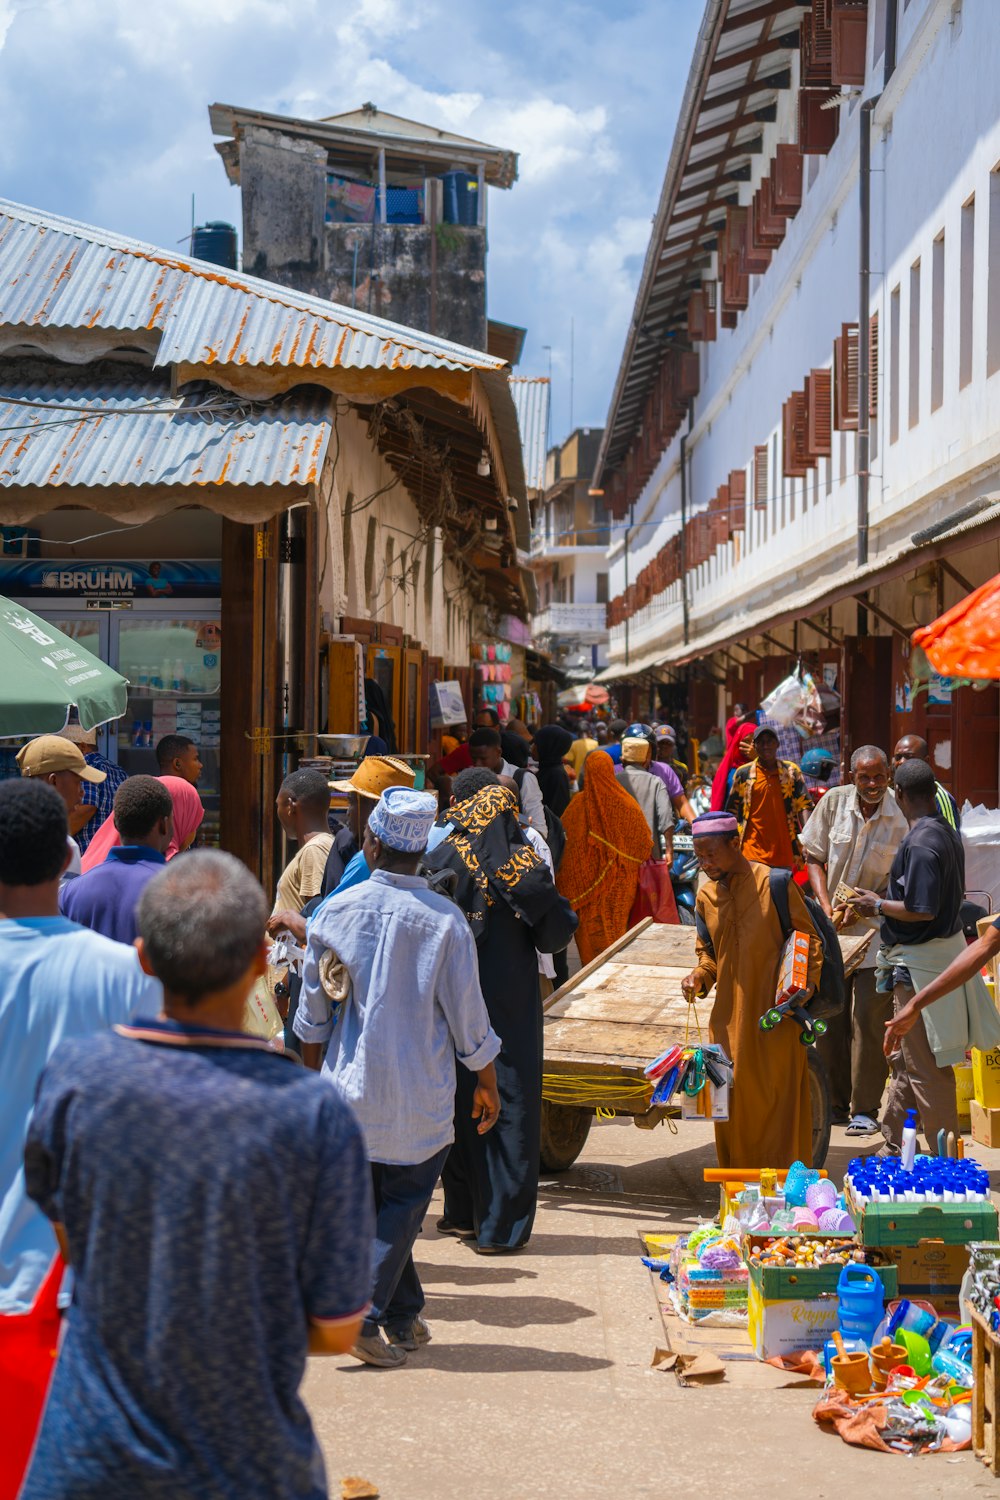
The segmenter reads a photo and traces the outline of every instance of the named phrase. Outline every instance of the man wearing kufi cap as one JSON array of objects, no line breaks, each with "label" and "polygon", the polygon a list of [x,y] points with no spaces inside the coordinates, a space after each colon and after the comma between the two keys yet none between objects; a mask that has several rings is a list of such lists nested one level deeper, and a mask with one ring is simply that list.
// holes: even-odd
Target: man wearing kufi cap
[{"label": "man wearing kufi cap", "polygon": [[791,926],[809,936],[808,991],[819,983],[823,949],[801,893],[788,874],[748,860],[741,850],[739,822],[731,812],[709,812],[696,817],[692,826],[695,853],[706,879],[696,895],[697,966],[681,983],[690,1002],[715,990],[709,1030],[712,1041],[721,1045],[735,1066],[728,1121],[714,1125],[720,1167],[788,1167],[796,1158],[812,1164],[812,1123],[807,1051],[799,1042],[799,1027],[788,1021],[762,1033],[758,1021],[775,1003],[785,934],[772,891],[772,880],[785,882]]},{"label": "man wearing kufi cap", "polygon": [[353,1353],[361,1361],[384,1369],[398,1366],[431,1336],[421,1316],[425,1300],[411,1253],[454,1136],[456,1061],[478,1077],[472,1108],[481,1134],[491,1129],[499,1113],[494,1061],[501,1044],[490,1024],[479,981],[475,942],[461,910],[417,873],[437,812],[437,797],[398,785],[383,792],[368,817],[362,850],[372,874],[367,882],[331,896],[310,920],[301,997],[293,1025],[307,1066],[320,1067],[323,1044],[330,1043],[321,1071],[356,1111],[371,1159],[376,1208],[375,1283],[371,1306]]}]

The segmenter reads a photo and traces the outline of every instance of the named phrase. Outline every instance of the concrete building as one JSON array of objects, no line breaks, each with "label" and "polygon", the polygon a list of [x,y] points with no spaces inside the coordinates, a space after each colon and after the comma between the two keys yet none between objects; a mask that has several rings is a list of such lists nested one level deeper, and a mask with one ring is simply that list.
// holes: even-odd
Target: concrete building
[{"label": "concrete building", "polygon": [[101,750],[133,772],[156,771],[152,745],[166,732],[187,733],[202,745],[208,838],[237,853],[270,886],[282,856],[273,810],[278,784],[301,756],[316,756],[323,732],[357,734],[365,715],[364,678],[376,679],[388,702],[401,754],[435,753],[427,706],[434,682],[458,679],[470,713],[473,702],[472,640],[492,638],[503,620],[527,616],[528,588],[517,557],[530,545],[520,437],[505,361],[310,296],[19,205],[0,202],[0,512],[3,522],[0,592],[45,616],[122,671],[131,684],[127,717],[102,732]]},{"label": "concrete building", "polygon": [[560,447],[552,447],[547,454],[544,491],[532,508],[531,564],[535,577],[539,608],[531,623],[535,640],[572,682],[588,682],[607,662],[608,545],[609,539],[608,519],[601,498],[591,495],[591,478],[603,434],[601,429],[577,428]]},{"label": "concrete building", "polygon": [[517,154],[380,111],[374,104],[320,120],[303,120],[215,103],[209,110],[213,133],[227,138],[216,144],[231,182],[241,187],[243,268],[249,273],[479,349],[487,349],[516,364],[499,324],[493,332],[503,346],[495,349],[488,336],[486,262],[489,188],[510,189],[517,177]]},{"label": "concrete building", "polygon": [[812,668],[829,696],[828,726],[846,760],[853,746],[916,732],[929,740],[938,777],[961,798],[998,803],[998,693],[933,679],[911,649],[910,634],[998,570],[1000,538],[1000,81],[991,61],[1000,42],[1000,9],[951,0],[812,0],[809,5],[707,0],[595,475],[617,524],[610,556],[610,665],[606,677],[635,712],[668,708],[699,739],[739,701],[755,705],[799,660]]}]

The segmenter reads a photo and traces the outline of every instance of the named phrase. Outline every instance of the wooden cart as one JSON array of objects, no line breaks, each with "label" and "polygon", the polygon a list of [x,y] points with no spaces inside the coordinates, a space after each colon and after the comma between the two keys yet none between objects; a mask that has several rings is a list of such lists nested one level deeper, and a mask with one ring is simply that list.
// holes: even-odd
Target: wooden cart
[{"label": "wooden cart", "polygon": [[[542,1164],[549,1171],[565,1170],[573,1164],[583,1147],[597,1108],[633,1115],[638,1126],[650,1129],[678,1108],[650,1108],[642,1069],[672,1044],[707,1037],[712,997],[688,1005],[681,990],[681,980],[696,964],[694,927],[655,924],[647,918],[573,977],[549,998],[544,1007],[544,1063],[542,1133]],[[808,1048],[813,1112],[813,1166],[822,1167],[829,1145],[831,1121],[828,1080],[814,1047]],[[868,934],[840,939],[847,973],[859,967],[872,936]],[[588,1104],[564,1101],[586,1096]]]}]

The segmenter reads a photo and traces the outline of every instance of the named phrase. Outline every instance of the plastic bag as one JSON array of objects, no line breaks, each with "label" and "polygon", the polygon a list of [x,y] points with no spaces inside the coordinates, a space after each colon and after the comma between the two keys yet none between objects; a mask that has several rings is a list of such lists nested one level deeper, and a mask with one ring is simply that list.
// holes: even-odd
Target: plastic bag
[{"label": "plastic bag", "polygon": [[784,727],[794,727],[805,739],[824,733],[826,724],[826,717],[821,696],[812,675],[799,668],[783,680],[761,704],[761,711],[765,720],[769,720]]},{"label": "plastic bag", "polygon": [[671,878],[671,865],[665,861],[657,861],[650,858],[640,866],[638,887],[629,920],[630,927],[649,916],[657,923],[679,925],[679,918]]}]

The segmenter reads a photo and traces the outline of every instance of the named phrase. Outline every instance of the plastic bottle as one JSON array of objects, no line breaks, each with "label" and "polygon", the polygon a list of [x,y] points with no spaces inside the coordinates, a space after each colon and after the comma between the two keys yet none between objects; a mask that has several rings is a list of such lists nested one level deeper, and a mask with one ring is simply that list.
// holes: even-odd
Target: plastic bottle
[{"label": "plastic bottle", "polygon": [[884,1288],[880,1277],[867,1266],[849,1262],[841,1271],[837,1286],[838,1306],[838,1328],[842,1334],[863,1338],[869,1345],[883,1317],[884,1309]]},{"label": "plastic bottle", "polygon": [[917,1116],[915,1110],[907,1110],[902,1133],[901,1154],[901,1165],[908,1173],[913,1171],[916,1154],[917,1130]]}]

